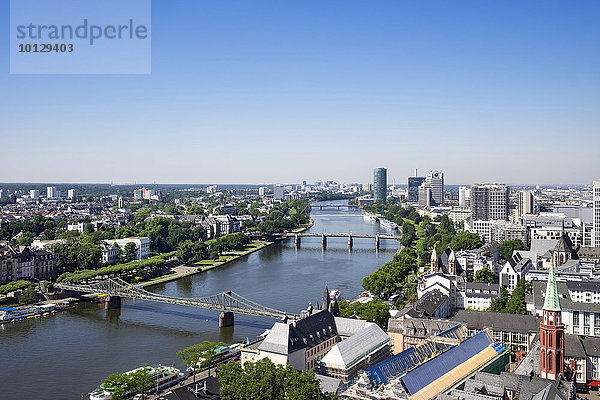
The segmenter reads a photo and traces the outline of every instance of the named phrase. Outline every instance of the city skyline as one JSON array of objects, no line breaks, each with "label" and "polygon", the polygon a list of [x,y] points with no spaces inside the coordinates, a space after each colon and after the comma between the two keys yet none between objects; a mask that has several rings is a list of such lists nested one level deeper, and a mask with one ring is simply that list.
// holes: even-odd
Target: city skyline
[{"label": "city skyline", "polygon": [[[152,71],[151,75],[8,75],[8,43],[0,43],[0,55],[4,71],[0,84],[9,95],[0,100],[5,168],[0,174],[1,182],[146,182],[179,183],[200,182],[239,183],[316,181],[332,175],[339,181],[370,182],[372,168],[383,164],[390,172],[389,179],[404,182],[413,170],[443,169],[450,185],[493,181],[516,185],[588,184],[599,176],[588,164],[597,154],[600,98],[597,66],[600,62],[598,18],[600,6],[594,2],[536,4],[532,2],[481,3],[475,2],[413,4],[382,1],[375,6],[356,2],[304,2],[300,5],[257,1],[250,4],[153,3]],[[8,20],[8,2],[0,6],[0,13]],[[567,154],[565,142],[575,145]],[[229,166],[221,168],[224,155]],[[556,161],[546,162],[553,153]]]}]

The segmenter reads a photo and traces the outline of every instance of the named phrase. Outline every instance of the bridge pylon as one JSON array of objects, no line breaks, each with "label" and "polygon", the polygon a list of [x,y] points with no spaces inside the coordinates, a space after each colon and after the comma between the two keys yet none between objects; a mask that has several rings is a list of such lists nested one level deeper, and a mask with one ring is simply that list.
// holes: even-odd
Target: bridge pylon
[{"label": "bridge pylon", "polygon": [[222,311],[219,317],[219,328],[231,326],[235,325],[234,324],[234,313],[230,311]]},{"label": "bridge pylon", "polygon": [[119,296],[110,295],[106,297],[105,308],[107,310],[121,308],[121,297]]},{"label": "bridge pylon", "polygon": [[322,249],[325,250],[326,250],[327,246],[327,238],[325,234],[323,234],[322,237]]},{"label": "bridge pylon", "polygon": [[348,249],[351,251],[353,247],[353,239],[351,234],[349,234],[348,237]]}]

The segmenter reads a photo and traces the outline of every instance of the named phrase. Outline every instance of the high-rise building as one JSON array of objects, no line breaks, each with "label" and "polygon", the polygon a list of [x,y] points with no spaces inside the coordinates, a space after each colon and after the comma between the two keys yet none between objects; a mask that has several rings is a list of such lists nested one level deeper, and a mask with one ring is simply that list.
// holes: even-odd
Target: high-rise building
[{"label": "high-rise building", "polygon": [[534,192],[530,190],[523,190],[518,192],[517,201],[517,210],[519,219],[522,215],[529,214],[533,214],[535,210]]},{"label": "high-rise building", "polygon": [[462,186],[460,187],[459,188],[459,206],[464,207],[468,206],[469,205],[470,197],[470,189],[467,187]]},{"label": "high-rise building", "polygon": [[441,172],[435,170],[431,170],[426,176],[426,182],[430,184],[432,197],[434,204],[431,205],[444,205],[444,174]]},{"label": "high-rise building", "polygon": [[39,190],[35,190],[33,189],[31,190],[30,191],[30,198],[33,199],[38,199],[40,195],[40,194]]},{"label": "high-rise building", "polygon": [[417,202],[419,199],[419,187],[425,182],[426,178],[422,177],[415,176],[413,177],[408,177],[407,196],[407,200],[410,202]]},{"label": "high-rise building", "polygon": [[509,186],[501,184],[476,184],[471,187],[471,208],[473,221],[482,220],[480,221],[495,220],[508,220],[509,214]]},{"label": "high-rise building", "polygon": [[543,319],[540,325],[540,377],[545,379],[554,380],[565,371],[564,358],[565,345],[564,341],[565,335],[561,315],[561,308],[554,269],[551,263],[547,284],[543,309]]},{"label": "high-rise building", "polygon": [[76,201],[78,197],[78,193],[77,189],[69,189],[68,192],[68,199],[74,200]]},{"label": "high-rise building", "polygon": [[593,200],[594,210],[593,225],[594,223],[593,230],[593,237],[594,235],[593,246],[596,247],[600,247],[600,181],[593,181]]},{"label": "high-rise building", "polygon": [[387,198],[387,170],[384,168],[375,168],[374,171],[374,178],[373,195],[374,201],[385,201]]},{"label": "high-rise building", "polygon": [[57,189],[56,187],[47,187],[47,193],[46,197],[49,199],[55,199],[60,197],[60,193]]},{"label": "high-rise building", "polygon": [[0,199],[3,199],[7,197],[7,191],[3,189],[0,189]]},{"label": "high-rise building", "polygon": [[285,195],[284,192],[284,187],[281,185],[275,185],[273,188],[273,196],[275,199],[279,199],[283,200]]},{"label": "high-rise building", "polygon": [[424,182],[418,189],[418,205],[421,207],[429,207],[433,205],[434,205],[434,199],[433,201],[432,191],[430,183],[426,182]]}]

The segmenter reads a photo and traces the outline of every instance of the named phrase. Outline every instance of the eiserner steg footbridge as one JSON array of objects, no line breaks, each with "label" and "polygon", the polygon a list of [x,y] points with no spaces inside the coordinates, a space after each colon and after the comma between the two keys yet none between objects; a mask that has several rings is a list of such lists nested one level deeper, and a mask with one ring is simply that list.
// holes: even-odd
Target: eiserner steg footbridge
[{"label": "eiserner steg footbridge", "polygon": [[90,294],[107,295],[105,309],[120,308],[122,297],[137,299],[195,307],[217,310],[221,311],[219,322],[220,327],[230,326],[234,325],[234,313],[237,313],[269,317],[285,320],[299,318],[299,315],[288,313],[268,307],[247,299],[231,291],[227,291],[212,295],[203,297],[185,298],[175,297],[153,293],[146,290],[139,286],[130,284],[119,278],[111,278],[90,284],[55,283],[56,288]]},{"label": "eiserner steg footbridge", "polygon": [[362,234],[340,233],[294,233],[290,232],[283,235],[283,238],[289,237],[290,238],[294,238],[296,248],[300,248],[301,244],[302,238],[316,237],[321,238],[321,244],[323,249],[326,249],[327,245],[327,238],[347,238],[349,251],[353,249],[353,243],[355,239],[375,239],[375,246],[376,250],[379,250],[381,240],[394,240],[399,241],[402,236],[388,235],[374,235]]}]

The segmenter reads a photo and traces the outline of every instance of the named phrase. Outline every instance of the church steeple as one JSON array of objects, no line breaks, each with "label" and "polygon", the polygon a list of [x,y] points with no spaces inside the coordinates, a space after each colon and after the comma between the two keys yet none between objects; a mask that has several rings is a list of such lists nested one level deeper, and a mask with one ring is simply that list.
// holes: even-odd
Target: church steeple
[{"label": "church steeple", "polygon": [[330,306],[330,298],[328,286],[326,285],[321,305],[321,310],[329,310]]},{"label": "church steeple", "polygon": [[555,380],[560,374],[564,372],[564,326],[562,323],[560,301],[557,286],[556,278],[553,265],[549,271],[544,303],[543,310],[543,320],[540,326],[540,377],[546,379]]}]

